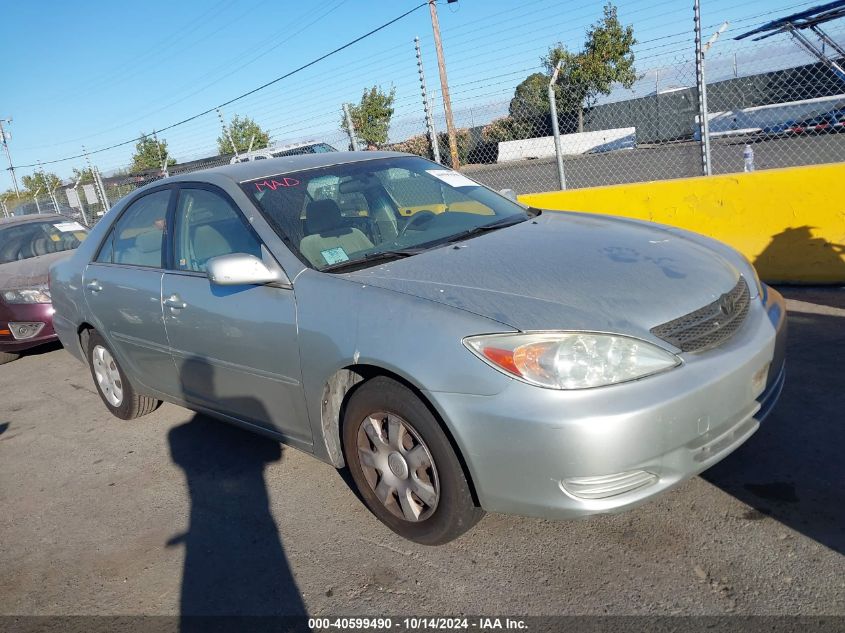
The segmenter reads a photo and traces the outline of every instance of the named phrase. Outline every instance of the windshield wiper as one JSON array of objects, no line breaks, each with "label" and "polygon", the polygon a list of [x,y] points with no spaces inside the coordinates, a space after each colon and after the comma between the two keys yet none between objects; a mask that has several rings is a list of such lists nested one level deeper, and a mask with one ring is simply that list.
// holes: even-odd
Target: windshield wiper
[{"label": "windshield wiper", "polygon": [[372,264],[379,262],[390,261],[407,257],[420,253],[424,249],[414,248],[389,250],[369,253],[358,259],[335,263],[327,266],[320,269],[321,272],[336,272]]},{"label": "windshield wiper", "polygon": [[529,218],[522,216],[517,216],[517,220],[512,216],[507,216],[496,221],[485,225],[481,225],[458,233],[448,238],[445,243],[450,243],[464,240],[479,234],[496,230],[524,222]]}]

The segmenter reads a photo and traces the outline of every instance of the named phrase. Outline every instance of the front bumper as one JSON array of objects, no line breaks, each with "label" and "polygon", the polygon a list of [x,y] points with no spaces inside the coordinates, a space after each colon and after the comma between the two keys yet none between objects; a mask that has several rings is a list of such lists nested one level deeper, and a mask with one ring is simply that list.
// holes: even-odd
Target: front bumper
[{"label": "front bumper", "polygon": [[681,354],[685,364],[674,370],[638,381],[603,388],[568,392],[539,388],[514,380],[500,393],[491,397],[439,392],[426,393],[452,432],[469,469],[481,506],[490,511],[554,518],[573,518],[592,514],[618,512],[640,504],[717,463],[746,441],[757,429],[761,420],[773,407],[783,385],[783,355],[786,327],[783,297],[770,288],[762,298],[754,300],[745,323],[735,335],[720,347],[700,354]]},{"label": "front bumper", "polygon": [[10,334],[0,334],[0,351],[5,352],[15,353],[36,347],[40,345],[54,341],[58,338],[53,327],[53,317],[54,311],[51,304],[10,304],[0,303],[0,332],[8,329],[8,322],[41,322],[45,325],[35,337],[21,340],[17,340]]}]

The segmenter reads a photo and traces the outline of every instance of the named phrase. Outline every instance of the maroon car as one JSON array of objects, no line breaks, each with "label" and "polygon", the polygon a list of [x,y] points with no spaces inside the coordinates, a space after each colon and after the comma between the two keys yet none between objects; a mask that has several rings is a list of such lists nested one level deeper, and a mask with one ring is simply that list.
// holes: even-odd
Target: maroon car
[{"label": "maroon car", "polygon": [[0,365],[16,359],[22,351],[57,339],[52,322],[53,309],[47,283],[50,265],[80,245],[87,235],[87,228],[75,221],[60,215],[32,215],[0,219]]}]

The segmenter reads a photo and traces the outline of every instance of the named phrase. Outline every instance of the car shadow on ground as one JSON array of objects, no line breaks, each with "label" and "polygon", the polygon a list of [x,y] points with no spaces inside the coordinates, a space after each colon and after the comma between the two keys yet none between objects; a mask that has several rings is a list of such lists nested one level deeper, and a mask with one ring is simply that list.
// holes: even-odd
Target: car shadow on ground
[{"label": "car shadow on ground", "polygon": [[20,352],[21,357],[32,356],[39,356],[44,354],[48,354],[63,349],[62,345],[59,341],[55,340]]},{"label": "car shadow on ground", "polygon": [[[195,414],[190,421],[172,429],[168,436],[172,460],[185,472],[190,498],[190,518],[188,532],[171,537],[167,547],[185,546],[185,555],[181,594],[181,631],[209,631],[226,622],[243,630],[287,630],[283,616],[307,616],[301,595],[289,566],[279,531],[271,511],[264,473],[266,465],[281,460],[283,448],[277,441],[254,434],[201,414]],[[214,385],[213,370],[207,363],[192,358],[184,371],[201,372],[211,393]],[[230,620],[244,618],[240,623]]]},{"label": "car shadow on ground", "polygon": [[787,350],[787,370],[786,383],[779,403],[754,436],[732,455],[703,474],[703,478],[751,506],[745,518],[762,519],[768,516],[840,553],[845,553],[845,493],[842,448],[845,444],[845,392],[842,378],[845,359],[845,317],[790,311]]}]

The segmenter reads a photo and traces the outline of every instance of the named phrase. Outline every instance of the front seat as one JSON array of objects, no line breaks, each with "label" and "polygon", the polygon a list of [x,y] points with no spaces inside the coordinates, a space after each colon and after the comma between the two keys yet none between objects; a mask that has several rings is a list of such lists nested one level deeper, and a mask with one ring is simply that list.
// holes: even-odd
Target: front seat
[{"label": "front seat", "polygon": [[[312,201],[306,208],[305,227],[309,234],[300,241],[300,251],[313,266],[321,267],[329,263],[324,255],[327,250],[341,249],[346,256],[361,251],[373,248],[373,244],[359,229],[345,225],[340,209],[336,202],[330,199]],[[332,261],[337,263],[339,252],[335,252]]]},{"label": "front seat", "polygon": [[194,262],[195,266],[201,270],[205,270],[208,261],[212,258],[232,253],[232,249],[227,239],[216,229],[208,225],[201,225],[195,228],[192,242]]}]

